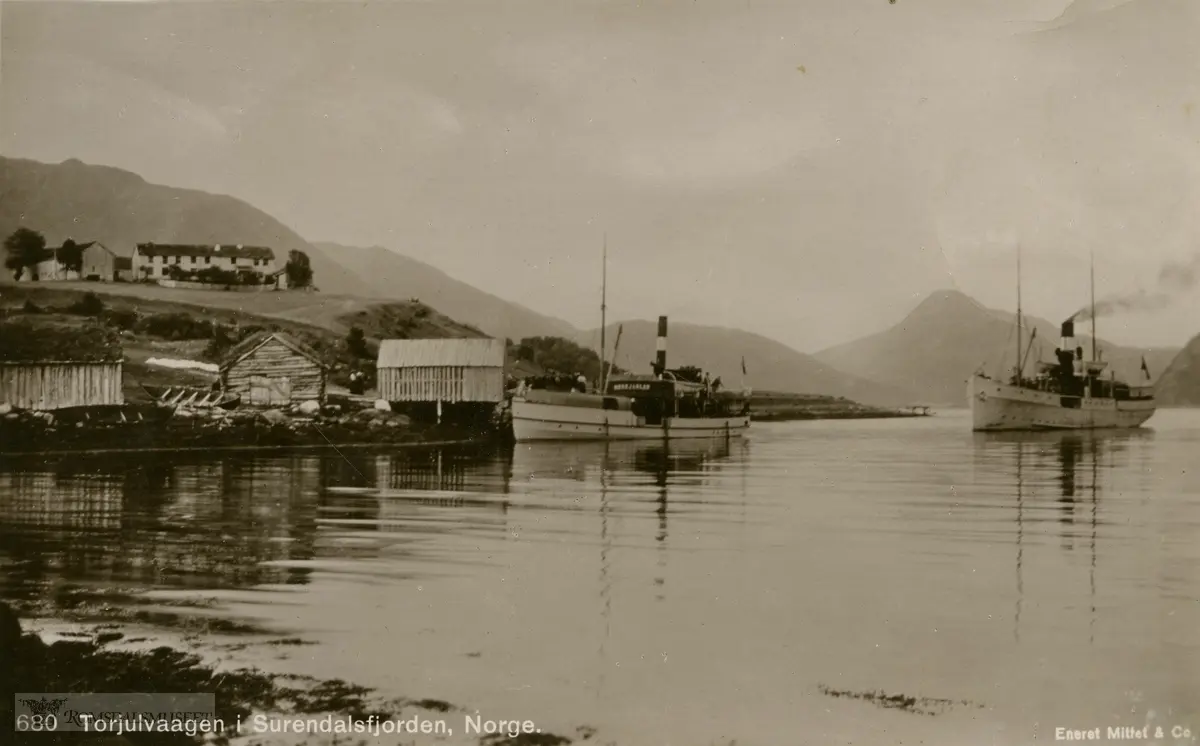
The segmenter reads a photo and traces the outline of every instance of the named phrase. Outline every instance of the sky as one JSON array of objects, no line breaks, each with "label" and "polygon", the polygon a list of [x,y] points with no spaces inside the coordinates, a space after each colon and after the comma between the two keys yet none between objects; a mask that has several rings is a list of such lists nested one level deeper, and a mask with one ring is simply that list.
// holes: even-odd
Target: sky
[{"label": "sky", "polygon": [[[1163,263],[1186,261],[1200,253],[1200,7],[1194,0],[704,0],[670,3],[521,0],[342,2],[0,2],[0,153],[52,162],[71,158],[134,170],[149,181],[234,195],[270,213],[308,239],[387,247],[432,264],[475,286],[586,328],[598,324],[601,246],[608,242],[608,319],[655,318],[742,327],[810,352],[889,327],[932,291],[954,287],[995,308],[1015,308],[1017,252],[1021,248],[1024,310],[1057,321],[1088,302],[1088,256],[1095,255],[1097,295],[1152,292]],[[1119,343],[1182,344],[1200,330],[1200,288],[1177,289],[1180,298],[1157,313],[1125,313],[1101,320],[1101,335]]]}]

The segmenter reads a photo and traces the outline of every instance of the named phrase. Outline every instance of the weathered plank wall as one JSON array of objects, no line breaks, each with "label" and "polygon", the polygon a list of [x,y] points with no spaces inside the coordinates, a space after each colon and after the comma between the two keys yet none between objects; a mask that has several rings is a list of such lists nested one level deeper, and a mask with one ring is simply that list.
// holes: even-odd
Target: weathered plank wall
[{"label": "weathered plank wall", "polygon": [[223,374],[223,382],[226,390],[243,395],[243,402],[249,403],[251,387],[251,377],[285,378],[290,381],[292,401],[315,400],[324,401],[326,390],[326,378],[324,370],[317,362],[297,353],[276,339],[271,339],[244,358],[230,366]]},{"label": "weathered plank wall", "polygon": [[504,392],[503,367],[425,366],[415,367],[380,367],[377,371],[377,381],[380,398],[388,401],[399,402],[499,402],[503,400]]},{"label": "weathered plank wall", "polygon": [[124,405],[122,385],[122,366],[121,362],[96,363],[50,362],[46,363],[0,363],[0,401],[22,409],[49,410],[78,406],[109,405]]},{"label": "weathered plank wall", "polygon": [[99,280],[107,282],[113,281],[114,275],[114,255],[107,249],[99,243],[93,243],[84,250],[82,256],[82,266],[78,276],[85,279],[91,276],[98,276]]}]

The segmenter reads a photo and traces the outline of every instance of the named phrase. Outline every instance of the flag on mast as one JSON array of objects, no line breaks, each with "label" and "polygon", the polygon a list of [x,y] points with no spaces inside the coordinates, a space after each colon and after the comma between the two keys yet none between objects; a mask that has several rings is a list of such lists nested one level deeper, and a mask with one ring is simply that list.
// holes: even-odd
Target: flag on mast
[{"label": "flag on mast", "polygon": [[1144,356],[1141,359],[1141,369],[1144,373],[1147,380],[1151,378],[1150,372]]}]

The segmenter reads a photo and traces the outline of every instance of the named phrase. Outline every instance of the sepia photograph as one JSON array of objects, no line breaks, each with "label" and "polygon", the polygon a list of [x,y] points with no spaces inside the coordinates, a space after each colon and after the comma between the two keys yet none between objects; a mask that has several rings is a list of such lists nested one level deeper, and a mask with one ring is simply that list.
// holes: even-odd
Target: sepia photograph
[{"label": "sepia photograph", "polygon": [[1026,746],[1070,741],[1184,746],[1200,740],[1200,1],[1175,0],[0,0],[0,744],[126,746]]}]

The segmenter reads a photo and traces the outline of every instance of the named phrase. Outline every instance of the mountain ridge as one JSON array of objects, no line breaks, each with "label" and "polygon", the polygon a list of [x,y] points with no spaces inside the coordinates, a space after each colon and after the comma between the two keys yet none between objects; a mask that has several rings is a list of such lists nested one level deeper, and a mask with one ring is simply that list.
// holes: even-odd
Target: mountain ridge
[{"label": "mountain ridge", "polygon": [[[437,267],[382,246],[358,247],[327,241],[313,241],[312,246],[331,261],[336,262],[377,292],[387,292],[399,298],[417,297],[451,317],[476,326],[501,339],[537,336],[555,336],[570,337],[580,330],[561,319],[537,312],[519,303],[507,300],[457,279]],[[387,287],[374,287],[382,281]]]},{"label": "mountain ridge", "polygon": [[[1005,363],[1012,366],[1016,357],[1015,313],[988,308],[955,288],[932,292],[898,323],[883,331],[819,351],[813,356],[832,367],[880,383],[908,389],[932,403],[957,406],[966,404],[966,380],[979,366],[996,373]],[[1140,361],[1144,355],[1152,372],[1163,372],[1179,352],[1178,348],[1124,347],[1098,339],[1100,351],[1116,374],[1133,383],[1140,383]],[[1061,325],[1024,313],[1023,355],[1029,354],[1028,365],[1057,346]],[[1076,342],[1090,351],[1091,337],[1077,331]]]},{"label": "mountain ridge", "polygon": [[1156,384],[1156,397],[1167,406],[1190,407],[1200,406],[1200,334],[1197,334],[1184,346],[1163,371]]},{"label": "mountain ridge", "polygon": [[[52,244],[66,239],[99,240],[120,254],[130,254],[135,243],[245,243],[272,246],[280,257],[293,248],[309,254],[317,284],[322,291],[308,303],[273,309],[281,317],[329,324],[329,316],[372,301],[418,299],[456,321],[473,325],[498,338],[554,336],[583,341],[598,335],[471,286],[430,265],[384,247],[356,247],[328,241],[308,241],[269,214],[236,197],[150,183],[138,174],[117,167],[91,165],[72,158],[55,165],[0,156],[0,233],[7,235],[21,225],[41,231]],[[745,356],[755,388],[842,396],[866,403],[908,403],[911,395],[837,370],[779,342],[754,333],[722,327],[676,324],[670,344],[683,363],[703,364],[728,381],[740,372],[740,358]],[[653,357],[654,322],[626,322],[625,350],[644,349]],[[110,285],[105,291],[155,295],[158,289],[140,285]],[[202,300],[198,293],[180,300]],[[221,302],[240,302],[245,299],[221,298]]]},{"label": "mountain ridge", "polygon": [[317,286],[323,293],[381,300],[404,299],[421,295],[440,298],[449,306],[444,313],[462,312],[462,322],[481,327],[497,337],[551,334],[566,336],[577,331],[572,325],[462,283],[437,268],[381,247],[358,250],[330,242],[311,242],[256,206],[230,195],[152,183],[137,173],[113,166],[88,164],[72,157],[54,165],[30,159],[0,156],[0,234],[7,235],[22,225],[41,232],[52,246],[68,238],[100,241],[120,256],[129,256],[137,243],[238,243],[271,246],[282,263],[291,249],[308,254]]},{"label": "mountain ridge", "polygon": [[[915,400],[912,392],[841,371],[813,357],[763,335],[743,330],[668,320],[667,353],[668,366],[696,365],[721,378],[728,388],[738,388],[741,384],[741,359],[745,360],[747,371],[745,382],[752,389],[838,396],[867,404],[893,406],[912,404]],[[613,363],[636,372],[647,371],[656,353],[657,321],[630,319],[606,325],[607,357],[612,358],[612,346],[617,343],[617,332],[621,329],[620,348]],[[594,350],[599,346],[599,327],[578,333],[572,340]]]},{"label": "mountain ridge", "polygon": [[261,210],[232,196],[150,183],[136,173],[111,166],[86,164],[74,158],[57,164],[0,156],[0,235],[7,236],[22,225],[42,233],[52,246],[68,238],[99,241],[121,256],[129,256],[138,243],[246,244],[272,246],[281,262],[292,249],[306,252],[310,257],[318,285],[327,292],[361,296],[366,289],[349,272],[313,253],[313,247],[293,230]]}]

